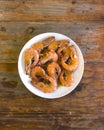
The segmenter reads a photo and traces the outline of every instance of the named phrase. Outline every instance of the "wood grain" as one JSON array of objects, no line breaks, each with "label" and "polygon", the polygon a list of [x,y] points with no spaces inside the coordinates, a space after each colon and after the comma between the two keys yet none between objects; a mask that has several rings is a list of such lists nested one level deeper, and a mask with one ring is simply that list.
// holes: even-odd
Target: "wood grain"
[{"label": "wood grain", "polygon": [[0,17],[1,21],[38,21],[36,22],[44,21],[48,22],[52,21],[63,21],[61,22],[68,21],[74,21],[88,20],[104,20],[103,7],[104,9],[103,0],[86,0],[88,1],[80,0],[82,1],[74,0],[54,0],[55,1],[51,0],[21,0],[15,1],[9,0],[1,0],[0,3],[0,10],[1,12]]},{"label": "wood grain", "polygon": [[[19,130],[23,129],[28,130],[104,130],[104,50],[103,52],[104,44],[104,0],[0,0],[0,130]],[[66,96],[58,99],[52,100],[44,99],[32,94],[27,90],[19,78],[17,66],[18,58],[20,51],[27,41],[33,37],[39,34],[45,32],[56,32],[64,34],[70,37],[77,43],[81,50],[83,54],[85,62],[85,66],[83,78],[75,90]]]},{"label": "wood grain", "polygon": [[[0,39],[0,49],[1,47],[0,56],[0,63],[8,63],[10,62],[15,63],[17,62],[19,53],[25,43],[31,38],[41,33],[48,32],[54,32],[62,33],[68,36],[74,40],[79,46],[81,48],[83,55],[84,53],[85,62],[89,61],[90,62],[103,62],[104,60],[104,56],[103,58],[104,52],[103,53],[104,43],[103,45],[104,38],[104,34],[103,29],[104,31],[104,24],[100,24],[100,26],[98,23],[92,24],[61,24],[63,25],[50,24],[44,25],[46,24],[35,24],[34,22],[30,23],[23,23],[13,22],[9,23],[1,22],[0,29],[1,30],[0,33],[1,38]],[[97,51],[97,56],[96,54]],[[14,31],[15,29],[15,33]],[[100,41],[100,45],[99,43]]]}]

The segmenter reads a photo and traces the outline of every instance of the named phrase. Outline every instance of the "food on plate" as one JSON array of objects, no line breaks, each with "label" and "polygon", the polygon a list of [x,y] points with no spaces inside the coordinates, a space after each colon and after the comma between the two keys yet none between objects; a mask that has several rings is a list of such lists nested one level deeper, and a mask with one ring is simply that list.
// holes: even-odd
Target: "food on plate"
[{"label": "food on plate", "polygon": [[74,46],[72,44],[71,46],[65,47],[67,48],[63,50],[65,51],[62,53],[64,53],[61,59],[61,63],[64,69],[69,70],[67,71],[72,71],[76,70],[76,69],[78,65],[78,59],[77,52]]},{"label": "food on plate", "polygon": [[48,47],[49,50],[54,50],[55,52],[58,48],[69,44],[69,40],[57,40],[59,41],[55,41],[51,43]]},{"label": "food on plate", "polygon": [[61,68],[57,62],[51,62],[51,63],[47,65],[47,70],[46,70],[49,76],[56,80],[57,80],[61,72]]},{"label": "food on plate", "polygon": [[45,62],[52,61],[57,62],[58,58],[58,56],[56,52],[52,50],[48,51],[45,52],[45,53],[40,56],[39,64],[41,65],[47,63]]},{"label": "food on plate", "polygon": [[43,68],[39,66],[34,67],[31,71],[30,76],[32,79],[32,84],[44,92],[49,93],[55,91],[57,87],[57,83],[52,77],[48,76]]},{"label": "food on plate", "polygon": [[30,48],[26,50],[24,54],[25,68],[26,73],[29,74],[32,67],[33,67],[38,63],[39,59],[39,55],[38,51],[32,48]]},{"label": "food on plate", "polygon": [[62,71],[59,77],[59,80],[62,85],[67,87],[72,85],[73,81],[73,77],[71,73],[72,72],[70,72],[66,70],[62,70]]},{"label": "food on plate", "polygon": [[37,42],[37,43],[32,45],[32,48],[40,52],[45,48],[51,43],[55,41],[55,37],[54,36],[50,36],[52,37],[49,37],[43,40],[44,41]]},{"label": "food on plate", "polygon": [[73,72],[77,69],[78,65],[78,56],[77,51],[75,46],[70,44],[70,41],[67,39],[60,40],[56,40],[54,36],[51,36],[47,38],[34,44],[24,52],[24,62],[26,75],[27,73],[31,79],[31,82],[33,86],[39,89],[45,93],[49,93],[53,92],[59,87],[63,86],[68,87],[72,86],[72,85],[74,81],[73,76]]}]

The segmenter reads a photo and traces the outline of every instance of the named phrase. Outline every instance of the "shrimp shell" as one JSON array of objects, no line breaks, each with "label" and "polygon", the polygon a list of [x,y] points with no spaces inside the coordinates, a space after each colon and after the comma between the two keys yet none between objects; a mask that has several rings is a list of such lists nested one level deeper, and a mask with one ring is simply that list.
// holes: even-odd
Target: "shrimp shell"
[{"label": "shrimp shell", "polygon": [[45,93],[49,93],[54,92],[57,88],[57,84],[55,80],[50,77],[47,79],[49,82],[48,84],[43,82],[35,82],[33,79],[32,82],[33,86],[37,87],[39,89]]},{"label": "shrimp shell", "polygon": [[40,52],[51,43],[55,41],[55,37],[53,36],[51,36],[47,38],[40,42],[38,42],[32,45],[32,49],[33,48],[39,51]]},{"label": "shrimp shell", "polygon": [[57,53],[59,57],[62,57],[64,54],[67,47],[66,45],[64,46],[63,46],[59,48],[58,47]]},{"label": "shrimp shell", "polygon": [[69,46],[67,47],[65,55],[62,57],[61,62],[62,65],[64,69],[71,71],[74,71],[78,66],[78,55],[75,47],[72,45],[73,46]]},{"label": "shrimp shell", "polygon": [[49,75],[50,76],[55,79],[57,80],[61,72],[61,69],[58,63],[54,62],[53,62],[49,64],[48,63],[47,70],[47,71]]},{"label": "shrimp shell", "polygon": [[58,57],[57,53],[52,50],[49,51],[45,53],[45,54],[40,57],[39,61],[38,65],[39,63],[39,65],[44,64],[49,61],[51,60],[55,62],[57,62],[58,58]]},{"label": "shrimp shell", "polygon": [[69,71],[63,70],[60,75],[59,78],[60,83],[64,86],[69,87],[72,85],[73,81],[73,77],[71,73]]},{"label": "shrimp shell", "polygon": [[44,47],[48,46],[49,44],[55,41],[55,37],[53,36],[51,36],[47,38],[42,41],[44,45]]},{"label": "shrimp shell", "polygon": [[30,73],[30,76],[33,80],[38,81],[39,80],[39,76],[46,77],[46,73],[45,73],[44,69],[39,66],[37,66],[33,68]]},{"label": "shrimp shell", "polygon": [[29,74],[31,69],[31,67],[33,67],[38,63],[39,59],[39,54],[36,49],[35,51],[33,48],[30,48],[28,49],[24,52],[24,56],[25,68],[26,73]]},{"label": "shrimp shell", "polygon": [[41,90],[42,91],[46,93],[49,93],[55,91],[57,88],[57,83],[54,79],[50,77],[45,73],[44,69],[38,66],[34,68],[33,68],[30,74],[30,75],[32,79],[32,81],[31,81],[33,85],[34,86]]},{"label": "shrimp shell", "polygon": [[43,42],[38,42],[36,43],[31,46],[31,47],[39,52],[44,48],[44,46]]},{"label": "shrimp shell", "polygon": [[60,41],[55,41],[51,43],[48,47],[49,50],[53,50],[56,51],[59,47],[64,46],[69,44],[69,40],[58,40]]}]

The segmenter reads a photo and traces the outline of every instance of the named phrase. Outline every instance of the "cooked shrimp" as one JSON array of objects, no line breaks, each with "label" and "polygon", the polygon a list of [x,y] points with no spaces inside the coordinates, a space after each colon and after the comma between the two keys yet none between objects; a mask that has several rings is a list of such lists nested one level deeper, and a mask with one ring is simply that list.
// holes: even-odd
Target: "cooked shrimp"
[{"label": "cooked shrimp", "polygon": [[49,50],[53,50],[56,51],[59,47],[64,46],[69,44],[69,40],[58,40],[60,41],[55,41],[50,44],[48,48]]},{"label": "cooked shrimp", "polygon": [[49,45],[51,43],[55,41],[55,37],[53,36],[51,36],[47,38],[42,41],[43,42],[45,47]]},{"label": "cooked shrimp", "polygon": [[40,42],[38,42],[32,45],[32,49],[33,48],[39,51],[40,52],[41,51],[51,43],[54,41],[55,41],[55,37],[53,36],[51,36],[47,38]]},{"label": "cooked shrimp", "polygon": [[33,79],[32,82],[33,86],[37,87],[37,88],[46,93],[50,93],[56,90],[57,88],[57,84],[55,80],[53,78],[49,77],[48,79],[44,79],[43,77],[43,81],[35,82]]},{"label": "cooked shrimp", "polygon": [[73,77],[71,73],[69,71],[63,70],[60,75],[59,78],[60,82],[63,86],[70,87],[72,85],[73,81]]},{"label": "cooked shrimp", "polygon": [[30,48],[28,49],[24,52],[24,56],[25,68],[26,73],[29,74],[30,72],[31,67],[33,67],[38,63],[39,59],[39,55],[36,49],[35,51],[33,48]]},{"label": "cooked shrimp", "polygon": [[65,55],[62,57],[61,62],[64,69],[71,71],[73,71],[77,68],[78,64],[78,55],[75,47],[72,45],[73,46],[69,46],[67,47]]},{"label": "cooked shrimp", "polygon": [[47,71],[49,75],[50,76],[55,79],[57,80],[60,74],[61,70],[60,66],[57,64],[59,63],[54,62],[50,63],[47,67]]},{"label": "cooked shrimp", "polygon": [[31,46],[31,47],[39,52],[44,48],[44,46],[43,42],[38,42],[36,43]]},{"label": "cooked shrimp", "polygon": [[33,80],[38,81],[41,75],[41,77],[46,77],[46,73],[45,73],[44,69],[39,66],[37,66],[33,68],[30,73],[30,76]]},{"label": "cooked shrimp", "polygon": [[32,85],[40,90],[45,93],[50,93],[56,90],[58,87],[60,85],[68,87],[72,86],[73,82],[73,73],[76,69],[78,67],[78,63],[79,63],[77,51],[74,45],[69,45],[70,41],[68,39],[60,40],[56,41],[54,36],[50,36],[50,37],[44,39],[38,42],[33,45],[28,49],[24,52],[25,69],[26,73],[30,76]]},{"label": "cooked shrimp", "polygon": [[42,55],[39,60],[39,65],[44,64],[49,61],[51,60],[56,62],[58,60],[58,56],[57,53],[52,50],[50,51],[49,51]]},{"label": "cooked shrimp", "polygon": [[67,47],[66,45],[64,46],[63,46],[59,48],[58,47],[57,53],[59,57],[62,57],[64,54]]},{"label": "cooked shrimp", "polygon": [[30,75],[32,79],[32,81],[31,81],[33,85],[34,86],[38,88],[43,91],[43,92],[48,93],[55,91],[57,87],[57,83],[54,79],[50,77],[45,73],[44,69],[38,66],[34,68],[33,68],[30,74]]}]

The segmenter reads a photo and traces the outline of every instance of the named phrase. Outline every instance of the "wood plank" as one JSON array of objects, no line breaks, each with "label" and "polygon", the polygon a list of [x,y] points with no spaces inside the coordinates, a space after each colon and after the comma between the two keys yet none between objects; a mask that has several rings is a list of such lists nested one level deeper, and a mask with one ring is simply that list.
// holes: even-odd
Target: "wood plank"
[{"label": "wood plank", "polygon": [[[58,99],[56,99],[56,102],[50,100],[50,103],[48,105],[52,103],[52,110],[54,107],[54,105],[58,107],[57,108],[58,110],[60,106],[61,107],[62,103],[64,103],[64,108],[68,106],[69,106],[69,104],[73,107],[104,107],[103,105],[104,101],[103,99],[104,95],[104,80],[99,80],[83,79],[75,90],[70,94],[65,97]],[[22,104],[21,108],[26,106],[26,108],[35,107],[42,107],[43,104],[45,105],[43,102],[41,105],[40,103],[43,99],[36,96],[30,93],[24,86],[20,81],[19,79],[18,82],[14,81],[15,80],[10,81],[2,80],[4,81],[0,81],[0,88],[1,92],[0,95],[1,99],[0,104],[0,111],[3,111],[3,107],[4,105],[7,109],[8,107],[10,108],[9,110],[13,111],[18,110],[17,106],[18,107]],[[49,101],[48,99],[44,99],[44,102],[45,100],[47,104]],[[46,106],[47,108],[48,110],[48,107]],[[78,104],[79,102],[79,106]],[[43,107],[45,107],[44,105]],[[5,112],[5,109],[4,110]]]},{"label": "wood plank", "polygon": [[[85,101],[86,99],[86,105],[91,106],[92,104],[97,105],[99,105],[95,103],[99,103],[99,100],[101,101],[102,104],[104,102],[102,97],[104,96],[103,94],[104,92],[104,64],[100,63],[95,64],[91,63],[86,63],[85,66],[85,72],[83,76],[83,78],[81,82],[78,87],[77,87],[75,91],[74,91],[65,98],[64,97],[63,100],[68,100],[68,98],[73,98],[73,99],[73,104],[75,100],[75,103],[77,106],[76,101],[78,102],[78,100],[83,107]],[[29,97],[32,98],[37,98],[37,96],[33,96],[24,86],[20,80],[18,74],[17,68],[17,64],[12,64],[8,63],[10,64],[0,64],[0,91],[1,91],[0,95],[1,99],[0,104],[1,102],[0,106],[3,106],[3,102],[5,106],[7,103],[3,101],[8,100],[8,103],[15,104],[16,99],[18,104],[22,102],[22,97],[25,97],[27,101]],[[24,105],[29,105],[29,102],[26,103],[24,98]],[[89,104],[90,100],[87,100],[91,98],[92,99],[91,102],[94,102]],[[67,102],[71,102],[72,102],[71,100]],[[41,100],[41,99],[42,98],[38,99]],[[80,99],[84,98],[83,99],[83,100]],[[36,104],[35,102],[34,106]],[[61,99],[60,102],[62,99],[62,97]],[[34,100],[36,99],[31,99]],[[65,104],[68,105],[67,103]],[[12,98],[12,102],[11,100]],[[96,99],[100,99],[98,100]],[[92,69],[93,68],[95,69]],[[31,105],[31,102],[30,103]]]},{"label": "wood plank", "polygon": [[[81,84],[77,87],[75,91],[74,91],[70,94],[59,100],[57,100],[54,102],[47,103],[50,101],[48,100],[43,100],[43,99],[31,94],[22,84],[19,84],[16,88],[12,86],[15,84],[15,81],[13,85],[13,82],[10,85],[9,83],[9,82],[5,82],[5,86],[7,85],[6,83],[8,83],[9,85],[8,86],[12,85],[11,86],[11,89],[10,87],[1,88],[1,93],[3,94],[0,94],[1,101],[0,102],[0,112],[13,112],[17,113],[19,112],[24,113],[34,111],[38,111],[38,110],[44,112],[49,110],[50,111],[57,111],[57,113],[60,109],[60,111],[64,109],[64,110],[68,111],[70,107],[76,111],[77,107],[78,107],[80,111],[81,107],[83,109],[87,112],[87,109],[91,109],[90,108],[94,109],[94,111],[95,113],[100,111],[99,116],[101,113],[102,117],[103,115],[102,111],[103,113],[104,105],[103,107],[104,102],[103,97],[104,99],[104,88],[100,87],[100,85],[103,85],[104,87],[104,82],[96,80],[98,81],[94,82],[97,83],[96,87],[94,83],[91,84],[91,82],[93,82],[93,80],[91,81],[86,81],[90,83],[89,86],[91,87],[87,89],[88,85],[87,83],[83,84]],[[49,109],[50,106],[54,106],[52,107]],[[63,109],[62,108],[64,104],[64,108]],[[44,101],[44,103],[41,102]],[[81,90],[79,89],[82,88]],[[47,104],[46,106],[44,105]],[[92,110],[91,112],[93,113]],[[99,90],[98,88],[99,86]],[[5,94],[4,92],[5,90]],[[37,110],[35,110],[36,108]],[[69,100],[71,101],[68,101]],[[58,103],[59,102],[61,103]]]},{"label": "wood plank", "polygon": [[42,0],[44,1],[38,0],[25,0],[27,1],[22,0],[14,1],[10,0],[4,1],[6,0],[1,0],[0,3],[1,6],[0,7],[1,14],[0,15],[0,21],[42,21],[46,22],[48,21],[55,22],[62,21],[60,22],[69,21],[77,21],[90,20],[88,21],[95,20],[104,20],[104,13],[103,8],[104,10],[103,0],[98,0],[100,1],[94,0],[85,0],[87,1],[81,0],[82,1],[74,0],[60,0],[62,1],[56,0]]},{"label": "wood plank", "polygon": [[[5,81],[8,79],[6,79],[0,83],[0,92],[1,90],[0,97],[0,129],[4,128],[9,129],[9,127],[13,129],[17,127],[18,125],[18,128],[24,128],[31,129],[35,127],[37,129],[41,129],[41,128],[45,129],[51,126],[50,129],[54,129],[58,127],[61,128],[59,129],[66,127],[64,128],[70,129],[68,128],[79,129],[83,128],[81,129],[87,128],[85,129],[96,128],[101,128],[101,130],[104,126],[103,121],[104,123],[104,116],[103,112],[104,108],[104,99],[103,101],[104,95],[104,80],[100,80],[84,79],[83,77],[83,79],[76,89],[70,94],[62,98],[61,98],[54,100],[43,99],[32,94],[26,89],[25,88],[22,83],[18,80],[18,84],[14,81]],[[26,125],[22,125],[25,124],[26,122]],[[44,128],[43,126],[44,123]]]},{"label": "wood plank", "polygon": [[[72,23],[66,24],[58,24],[60,25],[52,24],[36,24],[33,22],[27,23],[21,22],[23,23],[13,22],[8,23],[2,22],[1,21],[0,30],[0,63],[15,63],[17,62],[19,53],[25,43],[30,39],[36,35],[41,33],[48,32],[56,32],[64,34],[68,36],[74,40],[79,46],[81,49],[84,56],[85,62],[103,62],[104,60],[104,54],[103,50],[104,46],[103,42],[104,40],[104,24],[92,23],[88,24],[82,23],[84,24],[70,24]],[[14,31],[15,29],[15,33]]]},{"label": "wood plank", "polygon": [[[86,63],[85,66],[85,72],[84,76],[82,80],[76,89],[70,94],[62,98],[54,100],[43,99],[32,94],[26,89],[19,79],[16,66],[17,66],[17,64],[11,63],[6,64],[4,63],[5,64],[0,64],[0,98],[0,129],[9,129],[9,128],[18,130],[17,127],[20,129],[44,129],[44,130],[48,128],[51,130],[56,129],[74,129],[78,130],[82,129],[101,128],[101,130],[104,126],[103,121],[104,123],[104,116],[103,112],[104,108],[104,99],[103,101],[104,95],[104,82],[103,77],[104,68],[102,63]],[[95,78],[99,78],[99,75],[101,79],[97,79]],[[91,69],[94,68],[96,69]],[[14,77],[16,76],[17,78]]]},{"label": "wood plank", "polygon": [[[63,114],[57,113],[58,114],[50,113],[50,115],[49,115],[45,113],[43,114],[39,113],[41,114],[32,113],[32,116],[31,117],[27,116],[25,116],[21,114],[20,117],[17,115],[16,115],[13,117],[12,115],[7,118],[6,117],[1,120],[0,121],[1,128],[6,128],[4,127],[10,128],[8,127],[13,128],[17,128],[15,127],[22,128],[33,129],[35,127],[37,129],[42,129],[42,128],[44,129],[48,127],[49,129],[50,130],[56,129],[56,127],[57,127],[61,128],[57,130],[59,130],[63,128],[67,128],[67,129],[64,130],[68,130],[68,128],[71,128],[75,129],[76,130],[83,129],[81,130],[85,129],[89,129],[87,128],[91,129],[95,128],[95,130],[99,129],[97,128],[103,129],[103,121],[104,121],[102,117],[99,121],[99,119],[96,115],[90,114],[86,114],[82,113],[78,115],[75,118],[74,114],[68,114],[68,111],[66,114],[62,113]],[[88,119],[89,117],[89,120],[86,120],[86,118]],[[77,122],[75,121],[78,120]],[[80,116],[81,114],[81,118]],[[56,115],[58,116],[55,116]]]},{"label": "wood plank", "polygon": [[[14,93],[16,90],[12,88],[12,93],[9,92],[9,95],[6,95],[6,92],[1,91],[2,93],[5,97],[1,97],[0,104],[0,128],[8,128],[9,130],[9,127],[13,129],[17,127],[18,125],[18,128],[24,128],[31,129],[35,127],[37,129],[45,129],[49,127],[50,126],[49,130],[50,129],[56,129],[58,126],[60,129],[66,127],[64,128],[70,129],[68,128],[79,129],[83,128],[81,129],[87,128],[85,129],[96,128],[101,128],[101,130],[104,126],[103,121],[104,123],[104,116],[103,112],[104,108],[103,103],[104,105],[104,99],[103,101],[104,95],[103,96],[104,90],[104,81],[97,80],[93,82],[93,80],[83,80],[82,82],[75,91],[68,95],[62,98],[54,100],[43,99],[36,96],[28,93],[26,94],[20,94],[15,95]],[[19,88],[21,86],[18,86],[18,90]],[[93,88],[93,92],[92,90],[91,88]],[[26,125],[23,124],[27,123],[26,124]]]},{"label": "wood plank", "polygon": [[[16,129],[16,130],[20,129],[24,129],[29,130],[27,129],[42,130],[40,129],[45,130],[48,128],[50,130],[70,130],[68,129],[73,130],[84,130],[82,129],[88,130],[92,128],[95,128],[95,130],[99,129],[98,128],[102,129],[103,128],[103,124],[102,127],[100,122],[99,122],[95,124],[94,125],[94,121],[96,122],[98,121],[93,119],[93,123],[90,118],[89,122],[91,123],[87,123],[85,123],[85,119],[83,122],[84,122],[84,125],[83,125],[81,120],[83,119],[80,119],[80,122],[76,123],[75,122],[74,118],[68,118],[69,121],[66,122],[66,118],[59,118],[61,117],[55,118],[56,117],[51,118],[42,116],[40,116],[45,118],[43,119],[38,120],[35,118],[28,118],[27,120],[23,120],[27,118],[8,119],[4,119],[3,121],[4,123],[3,125],[1,121],[0,125],[1,123],[1,128],[6,128],[4,129],[9,130],[9,128]],[[86,125],[88,124],[88,125],[90,124],[90,126],[88,126]],[[88,127],[86,129],[86,126]],[[53,116],[52,114],[51,116]],[[48,119],[48,123],[47,121]],[[65,122],[65,126],[64,124]],[[85,125],[85,128],[84,126]]]}]

